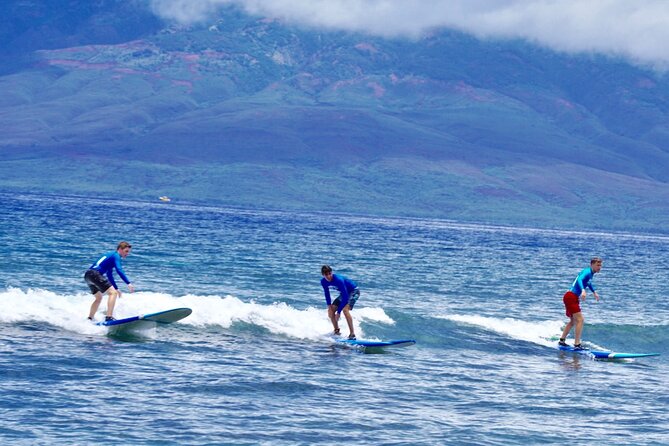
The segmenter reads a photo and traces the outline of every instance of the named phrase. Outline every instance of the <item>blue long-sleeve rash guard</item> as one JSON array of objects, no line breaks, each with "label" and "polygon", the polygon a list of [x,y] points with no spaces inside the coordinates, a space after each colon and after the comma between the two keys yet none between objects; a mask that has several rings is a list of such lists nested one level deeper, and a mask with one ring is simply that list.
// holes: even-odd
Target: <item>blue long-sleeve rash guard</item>
[{"label": "blue long-sleeve rash guard", "polygon": [[575,280],[572,286],[571,291],[579,297],[581,293],[585,288],[589,288],[593,292],[595,292],[595,288],[592,282],[595,273],[589,266],[581,271]]},{"label": "blue long-sleeve rash guard", "polygon": [[357,288],[357,284],[353,281],[344,276],[337,274],[333,274],[331,283],[324,278],[321,279],[321,284],[323,288],[327,305],[331,305],[330,287],[336,288],[341,293],[341,297],[337,310],[340,314],[344,306],[348,304],[350,296],[350,292]]},{"label": "blue long-sleeve rash guard", "polygon": [[121,257],[118,252],[114,251],[105,254],[92,265],[89,269],[93,269],[99,271],[101,274],[106,275],[109,281],[115,289],[119,289],[113,277],[113,270],[115,269],[121,278],[126,284],[130,284],[130,281],[125,274],[121,265]]}]

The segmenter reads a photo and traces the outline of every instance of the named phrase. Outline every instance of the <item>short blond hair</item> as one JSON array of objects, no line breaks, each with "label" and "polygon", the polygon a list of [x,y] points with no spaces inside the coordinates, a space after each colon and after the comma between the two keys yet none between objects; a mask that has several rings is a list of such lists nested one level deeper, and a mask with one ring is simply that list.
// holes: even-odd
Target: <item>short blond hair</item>
[{"label": "short blond hair", "polygon": [[120,241],[117,246],[117,250],[128,248],[132,248],[132,245],[126,241]]}]

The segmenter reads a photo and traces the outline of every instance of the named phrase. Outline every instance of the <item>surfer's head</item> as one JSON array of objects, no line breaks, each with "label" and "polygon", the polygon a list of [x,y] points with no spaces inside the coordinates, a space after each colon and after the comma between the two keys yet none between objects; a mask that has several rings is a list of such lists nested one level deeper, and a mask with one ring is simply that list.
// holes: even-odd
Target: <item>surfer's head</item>
[{"label": "surfer's head", "polygon": [[328,265],[323,265],[321,268],[321,272],[322,276],[326,278],[328,281],[331,280],[332,272],[333,271],[331,267]]},{"label": "surfer's head", "polygon": [[593,257],[590,262],[591,269],[595,272],[599,272],[602,266],[603,262],[602,258],[598,257]]},{"label": "surfer's head", "polygon": [[132,247],[133,246],[129,243],[125,241],[121,241],[117,246],[117,252],[124,258],[129,254]]}]

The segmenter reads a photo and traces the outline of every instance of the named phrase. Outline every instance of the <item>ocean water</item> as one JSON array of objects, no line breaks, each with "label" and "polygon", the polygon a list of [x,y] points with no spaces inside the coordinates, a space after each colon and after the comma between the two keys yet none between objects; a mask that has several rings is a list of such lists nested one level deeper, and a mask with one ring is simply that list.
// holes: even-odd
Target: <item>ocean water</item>
[{"label": "ocean water", "polygon": [[[116,201],[76,197],[0,194],[0,443],[50,446],[54,444],[335,445],[669,444],[669,301],[669,237],[649,234],[562,231],[466,224],[436,220],[231,209],[192,204]],[[123,265],[138,291],[122,295],[114,315],[122,317],[180,307],[192,307],[192,315],[178,323],[126,336],[111,336],[85,319],[91,300],[82,273],[101,253],[114,249],[119,240],[130,240],[134,249]],[[556,338],[566,320],[560,297],[592,255],[604,257],[604,267],[595,279],[603,301],[588,300],[583,306],[586,323],[583,339],[594,347],[619,351],[658,352],[661,356],[629,361],[598,361],[556,350]],[[359,339],[416,339],[416,346],[373,353],[334,346],[319,281],[323,262],[360,283],[361,297],[353,313]]]}]

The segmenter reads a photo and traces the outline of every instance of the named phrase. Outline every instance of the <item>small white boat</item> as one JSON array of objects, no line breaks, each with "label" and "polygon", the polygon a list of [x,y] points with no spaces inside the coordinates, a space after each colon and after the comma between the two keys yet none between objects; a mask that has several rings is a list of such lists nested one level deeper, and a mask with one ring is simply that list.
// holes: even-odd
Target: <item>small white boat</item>
[{"label": "small white boat", "polygon": [[159,199],[164,202],[169,202],[172,200],[169,197],[165,196],[160,196]]}]

